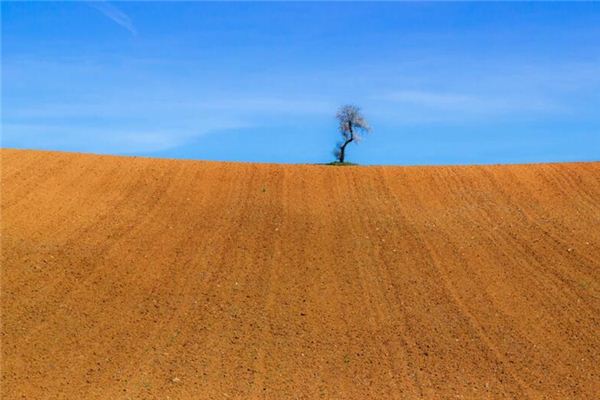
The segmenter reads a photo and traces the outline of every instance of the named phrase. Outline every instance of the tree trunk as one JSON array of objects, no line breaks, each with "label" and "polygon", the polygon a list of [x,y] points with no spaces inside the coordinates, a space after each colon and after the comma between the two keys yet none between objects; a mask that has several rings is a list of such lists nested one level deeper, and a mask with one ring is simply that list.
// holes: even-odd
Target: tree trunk
[{"label": "tree trunk", "polygon": [[339,158],[339,162],[342,163],[344,162],[345,158],[345,149],[348,144],[353,141],[353,138],[350,138],[344,142],[340,148]]},{"label": "tree trunk", "polygon": [[349,137],[340,147],[339,162],[343,163],[345,159],[345,149],[348,144],[354,140],[354,135],[353,130],[352,123],[351,120],[348,124],[348,130],[350,134]]}]

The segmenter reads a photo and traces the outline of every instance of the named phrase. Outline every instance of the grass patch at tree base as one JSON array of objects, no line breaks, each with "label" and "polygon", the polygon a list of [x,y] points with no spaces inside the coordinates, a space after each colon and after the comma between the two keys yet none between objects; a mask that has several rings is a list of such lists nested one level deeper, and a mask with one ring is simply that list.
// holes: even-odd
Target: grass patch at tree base
[{"label": "grass patch at tree base", "polygon": [[344,162],[334,161],[332,162],[331,162],[323,164],[323,165],[336,166],[357,166],[358,164],[350,162]]}]

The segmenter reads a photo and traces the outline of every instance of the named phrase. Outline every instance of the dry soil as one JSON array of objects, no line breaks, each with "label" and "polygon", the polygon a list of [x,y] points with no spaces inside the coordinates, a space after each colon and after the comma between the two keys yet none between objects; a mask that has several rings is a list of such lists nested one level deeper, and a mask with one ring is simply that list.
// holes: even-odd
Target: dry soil
[{"label": "dry soil", "polygon": [[600,163],[449,167],[346,167],[204,162],[103,156],[3,149],[1,153],[1,318],[1,399],[443,399],[596,399],[600,390]]}]

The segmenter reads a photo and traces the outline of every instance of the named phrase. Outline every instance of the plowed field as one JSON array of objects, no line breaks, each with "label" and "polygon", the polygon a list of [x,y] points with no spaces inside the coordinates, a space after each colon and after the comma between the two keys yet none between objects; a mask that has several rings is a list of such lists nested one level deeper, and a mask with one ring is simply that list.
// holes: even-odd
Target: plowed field
[{"label": "plowed field", "polygon": [[182,161],[3,149],[1,153],[2,312],[1,345],[1,399],[455,399],[596,399],[600,393],[600,163],[586,163],[455,167],[342,167]]}]

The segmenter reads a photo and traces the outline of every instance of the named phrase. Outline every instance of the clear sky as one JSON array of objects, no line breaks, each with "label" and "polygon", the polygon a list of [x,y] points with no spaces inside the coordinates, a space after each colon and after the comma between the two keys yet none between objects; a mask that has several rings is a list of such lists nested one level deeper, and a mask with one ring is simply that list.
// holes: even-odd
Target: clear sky
[{"label": "clear sky", "polygon": [[332,161],[332,150],[338,138],[335,109],[350,102],[361,106],[374,131],[360,145],[348,147],[348,160],[365,164],[457,164],[600,160],[600,3],[411,3],[99,2],[2,2],[2,147],[219,160],[308,163]]}]

